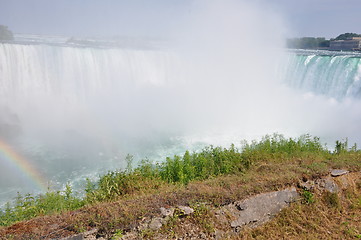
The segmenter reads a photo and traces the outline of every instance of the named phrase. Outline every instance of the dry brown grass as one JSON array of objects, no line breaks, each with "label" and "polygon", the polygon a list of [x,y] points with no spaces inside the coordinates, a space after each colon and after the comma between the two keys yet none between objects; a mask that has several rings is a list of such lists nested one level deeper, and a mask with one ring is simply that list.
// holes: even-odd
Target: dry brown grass
[{"label": "dry brown grass", "polygon": [[[271,221],[264,225],[253,229],[245,229],[239,233],[235,233],[229,228],[229,224],[215,217],[215,209],[209,206],[202,216],[198,215],[184,218],[163,227],[161,237],[169,239],[191,236],[195,239],[212,239],[216,236],[214,233],[216,229],[226,232],[221,239],[324,239],[361,239],[361,182],[360,173],[353,173],[343,178],[348,180],[348,186],[343,189],[339,194],[333,194],[317,190],[313,193],[315,198],[315,202],[307,204],[300,202],[293,203],[290,207],[285,209]],[[154,236],[154,232],[151,238],[162,239],[159,234]],[[268,186],[262,185],[267,189],[273,189]],[[251,186],[259,187],[256,183]]]},{"label": "dry brown grass", "polygon": [[[284,210],[274,219],[270,222],[261,227],[254,229],[248,229],[235,239],[361,239],[361,189],[350,186],[338,194],[323,193],[315,192],[315,203],[311,204],[294,203],[291,207]],[[360,176],[358,173],[358,181],[360,181]]]}]

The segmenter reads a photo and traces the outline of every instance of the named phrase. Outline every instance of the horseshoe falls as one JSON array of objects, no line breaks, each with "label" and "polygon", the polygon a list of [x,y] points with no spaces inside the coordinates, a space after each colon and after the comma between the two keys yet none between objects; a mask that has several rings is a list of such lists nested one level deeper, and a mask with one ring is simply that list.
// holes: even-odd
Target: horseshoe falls
[{"label": "horseshoe falls", "polygon": [[17,192],[42,192],[41,187],[60,188],[69,181],[75,188],[81,188],[86,178],[95,179],[101,174],[111,169],[124,168],[126,154],[133,154],[136,161],[147,158],[153,161],[162,161],[163,157],[181,153],[187,149],[197,151],[207,144],[227,146],[232,143],[239,144],[242,139],[252,140],[277,132],[293,138],[306,133],[318,136],[332,148],[335,140],[348,137],[350,142],[361,143],[361,103],[361,55],[354,53],[340,53],[321,51],[285,51],[281,49],[272,52],[233,50],[226,55],[221,51],[213,52],[209,49],[201,54],[188,53],[167,47],[143,48],[139,47],[75,46],[69,44],[47,43],[0,43],[0,143],[1,151],[8,157],[1,162],[0,179],[0,198],[4,201],[14,197]]},{"label": "horseshoe falls", "polygon": [[323,51],[319,52],[315,51],[298,51],[298,53],[290,53],[286,65],[286,73],[284,77],[287,84],[296,89],[300,89],[314,93],[334,98],[341,101],[347,98],[359,99],[361,96],[361,54],[353,53],[347,53],[327,52]]}]

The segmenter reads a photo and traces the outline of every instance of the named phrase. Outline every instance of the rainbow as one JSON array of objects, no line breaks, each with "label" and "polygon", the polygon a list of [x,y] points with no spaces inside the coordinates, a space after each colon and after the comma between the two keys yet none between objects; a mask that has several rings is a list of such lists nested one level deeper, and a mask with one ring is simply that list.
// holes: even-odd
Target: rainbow
[{"label": "rainbow", "polygon": [[5,160],[5,163],[11,165],[9,166],[14,166],[30,179],[32,183],[45,192],[47,188],[46,186],[47,182],[39,172],[29,163],[29,161],[19,154],[10,146],[6,143],[4,141],[0,140],[0,164],[4,162]]}]

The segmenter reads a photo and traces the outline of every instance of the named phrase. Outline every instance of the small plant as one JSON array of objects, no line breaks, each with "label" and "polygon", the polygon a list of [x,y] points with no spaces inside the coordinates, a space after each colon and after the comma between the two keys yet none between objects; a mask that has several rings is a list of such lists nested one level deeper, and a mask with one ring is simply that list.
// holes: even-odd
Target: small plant
[{"label": "small plant", "polygon": [[127,156],[125,158],[126,164],[127,162],[126,170],[128,173],[132,172],[133,165],[133,161],[134,159],[133,155],[127,154]]},{"label": "small plant", "polygon": [[211,234],[213,231],[214,233],[214,227],[212,223],[213,221],[210,220],[211,216],[210,210],[209,209],[205,203],[196,203],[191,205],[191,206],[194,210],[194,212],[192,216],[196,223],[200,224],[200,225],[206,233]]},{"label": "small plant", "polygon": [[314,194],[307,190],[303,190],[302,195],[302,203],[307,204],[311,204],[315,202],[314,198]]},{"label": "small plant", "polygon": [[82,233],[86,231],[86,227],[82,224],[76,225],[78,224],[74,225],[74,230],[78,232],[78,233]]},{"label": "small plant", "polygon": [[117,231],[116,229],[113,235],[112,239],[115,240],[121,239],[124,235],[122,230],[121,229],[117,229]]},{"label": "small plant", "polygon": [[[337,154],[339,154],[344,153],[348,151],[348,140],[346,137],[346,140],[344,142],[340,141],[337,140],[336,142],[335,149],[334,153]],[[356,147],[356,146],[357,145],[353,146]],[[356,150],[355,148],[354,150]]]},{"label": "small plant", "polygon": [[155,231],[148,228],[147,229],[143,229],[140,233],[141,240],[142,239],[153,239],[155,234]]}]

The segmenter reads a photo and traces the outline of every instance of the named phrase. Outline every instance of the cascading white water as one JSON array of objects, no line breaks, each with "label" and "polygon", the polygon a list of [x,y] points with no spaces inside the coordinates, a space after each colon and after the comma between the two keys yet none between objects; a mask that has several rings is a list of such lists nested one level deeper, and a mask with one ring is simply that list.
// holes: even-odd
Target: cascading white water
[{"label": "cascading white water", "polygon": [[33,95],[45,95],[54,96],[61,95],[63,99],[70,101],[77,101],[90,95],[99,93],[99,91],[113,89],[120,91],[132,86],[144,85],[155,86],[164,84],[172,78],[170,62],[171,54],[165,51],[142,50],[126,49],[113,49],[61,47],[40,45],[1,44],[0,51],[1,73],[0,92],[1,96],[18,95],[25,97]]},{"label": "cascading white water", "polygon": [[301,89],[315,93],[325,95],[329,97],[333,97],[339,100],[343,100],[345,98],[361,98],[361,54],[353,53],[343,53],[319,51],[298,51],[296,55],[294,51],[288,54],[288,59],[286,65],[286,73],[284,77],[287,84],[288,84],[294,88]]}]

